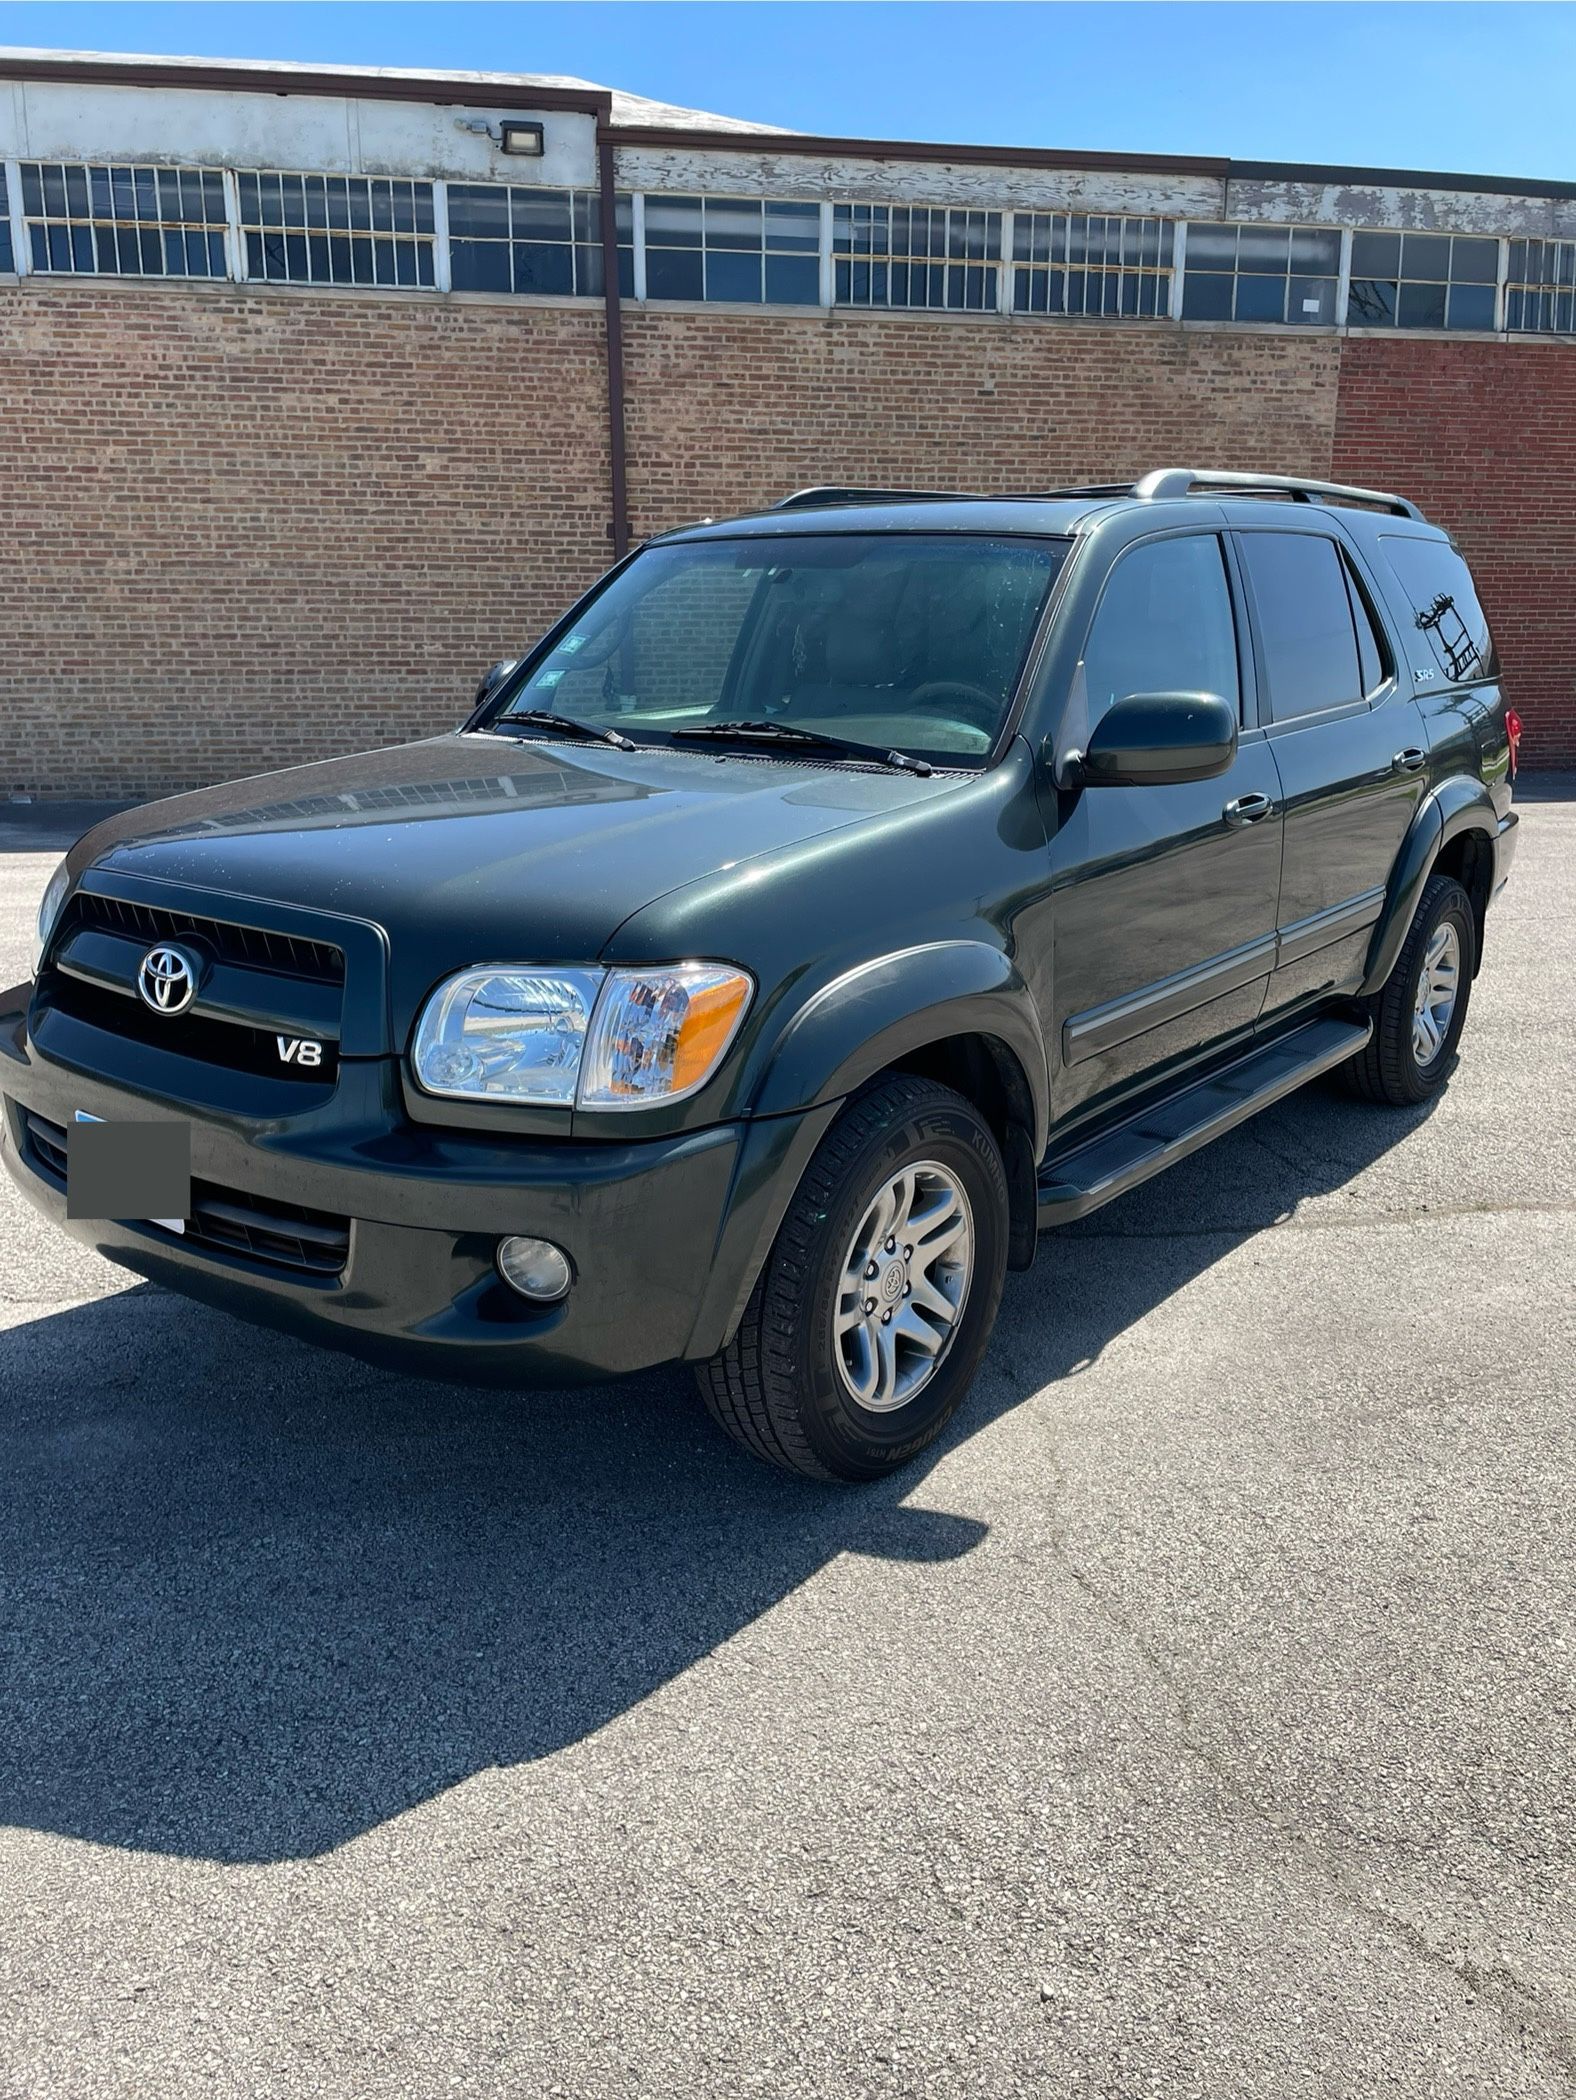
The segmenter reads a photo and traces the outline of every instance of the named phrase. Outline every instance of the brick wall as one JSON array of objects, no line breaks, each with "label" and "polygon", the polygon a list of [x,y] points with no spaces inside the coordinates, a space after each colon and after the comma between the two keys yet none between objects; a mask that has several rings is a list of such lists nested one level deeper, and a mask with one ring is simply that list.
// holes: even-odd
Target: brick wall
[{"label": "brick wall", "polygon": [[1008,490],[1132,474],[1165,462],[1249,467],[1329,475],[1340,348],[1337,339],[1136,328],[1119,324],[1056,327],[909,315],[763,316],[707,309],[690,314],[633,313],[626,319],[627,419],[632,504],[637,531],[648,531],[769,501],[797,485],[827,481]]},{"label": "brick wall", "polygon": [[[0,654],[0,793],[116,794],[159,791],[442,729],[462,715],[479,670],[541,629],[607,562],[607,460],[601,314],[595,309],[54,281],[0,289],[0,536],[7,570]],[[1576,626],[1568,587],[1576,529],[1576,345],[1459,343],[908,316],[754,314],[717,310],[626,313],[631,512],[639,533],[764,502],[821,479],[1005,489],[1130,474],[1162,462],[1328,473],[1404,488],[1460,534],[1481,576],[1535,764],[1576,761]]]},{"label": "brick wall", "polygon": [[1335,452],[1337,475],[1403,490],[1458,537],[1474,570],[1504,663],[1508,690],[1526,725],[1521,760],[1529,766],[1576,766],[1576,384],[1576,344],[1517,340],[1505,343],[1349,338],[1343,347]]},{"label": "brick wall", "polygon": [[605,386],[600,311],[57,282],[0,290],[0,604],[0,793],[111,795],[163,790],[428,733],[461,717],[482,669],[556,614],[609,560]]}]

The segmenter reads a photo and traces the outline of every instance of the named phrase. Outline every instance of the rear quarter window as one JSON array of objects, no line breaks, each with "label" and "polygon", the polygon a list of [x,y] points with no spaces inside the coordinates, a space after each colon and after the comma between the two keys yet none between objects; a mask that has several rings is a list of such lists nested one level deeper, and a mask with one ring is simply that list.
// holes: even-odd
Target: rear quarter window
[{"label": "rear quarter window", "polygon": [[1498,675],[1498,662],[1489,627],[1466,562],[1447,541],[1383,534],[1379,543],[1412,608],[1415,621],[1443,675],[1454,684]]}]

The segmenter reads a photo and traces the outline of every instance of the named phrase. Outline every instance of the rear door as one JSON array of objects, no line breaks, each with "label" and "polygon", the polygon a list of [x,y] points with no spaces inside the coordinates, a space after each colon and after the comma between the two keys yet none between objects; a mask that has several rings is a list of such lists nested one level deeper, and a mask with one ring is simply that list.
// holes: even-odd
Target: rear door
[{"label": "rear door", "polygon": [[1270,525],[1238,528],[1235,541],[1251,614],[1261,720],[1278,771],[1284,822],[1276,964],[1265,1004],[1265,1017],[1357,988],[1399,846],[1427,784],[1425,729],[1376,607],[1375,586],[1351,546],[1328,521],[1278,518]]},{"label": "rear door", "polygon": [[[1267,743],[1249,716],[1231,770],[1215,779],[1177,785],[1082,788],[1051,838],[1054,1005],[1048,1037],[1063,1059],[1055,1097],[1058,1117],[1104,1104],[1145,1080],[1185,1064],[1254,1028],[1271,971],[1281,856],[1279,781]],[[1213,690],[1242,710],[1251,679],[1246,630],[1223,539],[1217,531],[1193,529],[1142,538],[1117,555],[1094,606],[1073,683],[1062,740],[1078,745],[1112,700],[1138,691]]]}]

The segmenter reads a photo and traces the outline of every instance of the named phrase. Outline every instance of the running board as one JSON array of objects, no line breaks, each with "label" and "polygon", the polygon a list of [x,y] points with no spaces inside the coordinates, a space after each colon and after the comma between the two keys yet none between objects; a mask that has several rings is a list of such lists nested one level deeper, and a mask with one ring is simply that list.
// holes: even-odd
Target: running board
[{"label": "running board", "polygon": [[1133,1119],[1043,1163],[1037,1177],[1037,1215],[1040,1230],[1074,1221],[1133,1188],[1361,1050],[1372,1033],[1371,1021],[1324,1016],[1252,1051],[1235,1062],[1138,1113]]}]

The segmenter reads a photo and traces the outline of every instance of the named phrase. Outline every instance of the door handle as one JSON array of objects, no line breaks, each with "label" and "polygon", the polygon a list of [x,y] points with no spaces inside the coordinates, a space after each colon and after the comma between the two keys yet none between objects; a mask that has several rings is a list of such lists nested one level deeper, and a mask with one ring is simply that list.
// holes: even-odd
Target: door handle
[{"label": "door handle", "polygon": [[1394,755],[1391,768],[1398,773],[1414,773],[1420,771],[1427,762],[1427,754],[1423,749],[1416,747],[1409,747]]},{"label": "door handle", "polygon": [[1234,828],[1244,828],[1260,821],[1272,813],[1275,805],[1268,795],[1258,792],[1253,792],[1235,799],[1223,807],[1222,816],[1226,824]]}]

